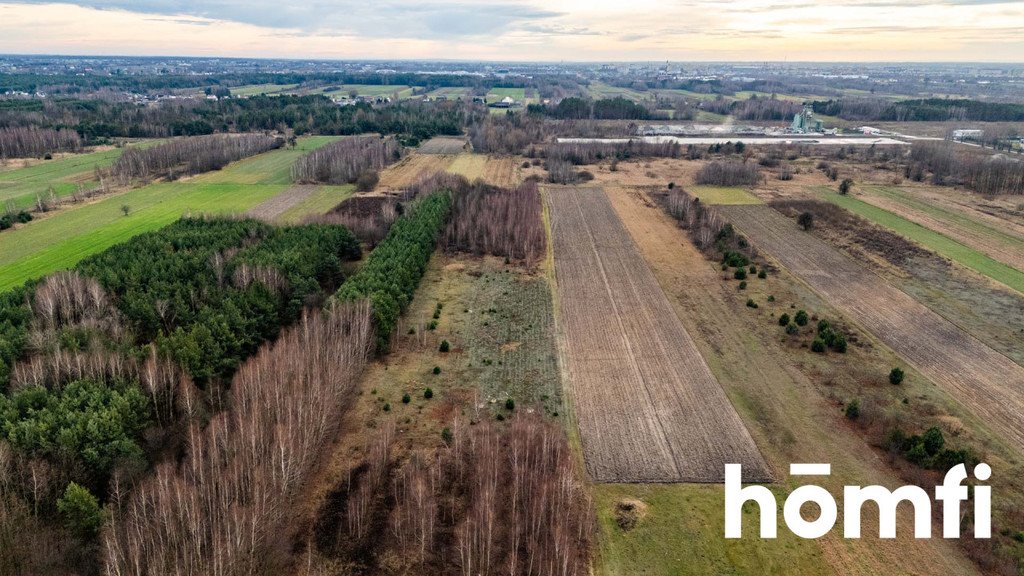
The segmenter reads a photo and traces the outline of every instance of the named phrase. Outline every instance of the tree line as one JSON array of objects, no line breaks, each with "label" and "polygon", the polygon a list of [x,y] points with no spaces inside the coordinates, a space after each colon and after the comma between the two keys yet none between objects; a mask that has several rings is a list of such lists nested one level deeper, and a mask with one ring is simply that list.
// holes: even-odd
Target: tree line
[{"label": "tree line", "polygon": [[56,130],[51,128],[43,129],[33,126],[25,127],[16,127],[0,128],[0,159],[19,158],[41,158],[48,154],[59,152],[78,152],[82,147],[82,140],[78,133],[73,130],[65,129]]},{"label": "tree line", "polygon": [[451,210],[452,198],[448,191],[442,190],[421,198],[406,209],[405,214],[396,220],[384,240],[380,242],[355,274],[344,283],[335,298],[341,301],[368,299],[372,302],[378,350],[385,351],[389,349],[391,336],[400,315],[408,306],[426,270],[427,265]]},{"label": "tree line", "polygon": [[639,120],[647,120],[652,118],[652,112],[647,108],[630,100],[620,97],[605,99],[591,100],[578,97],[569,97],[561,100],[558,104],[553,106],[545,104],[530,104],[527,108],[527,113],[559,119]]},{"label": "tree line", "polygon": [[381,106],[364,103],[339,107],[328,97],[321,95],[294,96],[282,95],[215,100],[199,99],[165,100],[149,105],[117,101],[62,99],[0,101],[0,127],[37,126],[43,128],[75,130],[86,143],[102,142],[116,138],[163,138],[176,136],[234,132],[289,131],[299,134],[347,135],[373,133],[398,135],[410,146],[436,135],[457,135],[476,117],[487,113],[482,107],[460,102],[431,102],[407,101]]},{"label": "tree line", "polygon": [[530,180],[513,189],[506,189],[487,185],[481,182],[472,184],[465,182],[460,186],[454,188],[452,214],[442,237],[442,243],[448,251],[461,251],[477,254],[489,254],[523,262],[528,266],[533,266],[545,254],[546,238],[542,218],[542,209],[540,193],[536,181]]},{"label": "tree line", "polygon": [[1024,104],[1003,102],[995,102],[966,99],[950,99],[936,98],[909,100],[894,102],[881,99],[865,99],[850,98],[824,101],[814,101],[814,112],[857,121],[951,121],[1017,122],[1024,121]]},{"label": "tree line", "polygon": [[401,146],[394,137],[359,136],[342,139],[319,148],[300,157],[292,167],[292,178],[294,182],[305,183],[345,184],[354,182],[369,171],[374,173],[401,158]]},{"label": "tree line", "polygon": [[231,162],[278,148],[284,143],[281,139],[259,134],[226,135],[225,134],[179,138],[166,143],[146,148],[128,147],[108,170],[109,174],[124,185],[137,181],[147,181],[160,177],[172,179],[220,169]]},{"label": "tree line", "polygon": [[920,182],[929,172],[932,183],[939,185],[962,185],[976,192],[987,195],[1008,194],[1024,194],[1024,163],[1016,159],[982,153],[976,150],[961,149],[951,142],[913,142],[908,161],[904,168],[904,176]]},{"label": "tree line", "polygon": [[487,421],[470,426],[455,421],[437,451],[418,451],[402,463],[390,453],[394,433],[384,427],[364,461],[349,473],[348,489],[342,493],[338,512],[317,518],[317,544],[320,551],[367,574],[387,573],[397,563],[407,573],[447,575],[580,576],[587,574],[595,526],[589,496],[573,461],[564,430],[536,415],[518,415],[507,427]]}]

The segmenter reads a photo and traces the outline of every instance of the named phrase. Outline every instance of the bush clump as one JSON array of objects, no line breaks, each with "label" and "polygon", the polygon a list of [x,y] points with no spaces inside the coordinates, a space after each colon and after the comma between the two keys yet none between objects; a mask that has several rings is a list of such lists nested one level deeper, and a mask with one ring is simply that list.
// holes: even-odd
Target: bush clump
[{"label": "bush clump", "polygon": [[800,310],[795,314],[794,321],[797,325],[802,327],[807,325],[809,321],[809,317],[805,310]]},{"label": "bush clump", "polygon": [[889,380],[890,384],[895,385],[900,385],[904,381],[905,377],[905,373],[900,367],[895,367],[890,371],[889,376]]}]

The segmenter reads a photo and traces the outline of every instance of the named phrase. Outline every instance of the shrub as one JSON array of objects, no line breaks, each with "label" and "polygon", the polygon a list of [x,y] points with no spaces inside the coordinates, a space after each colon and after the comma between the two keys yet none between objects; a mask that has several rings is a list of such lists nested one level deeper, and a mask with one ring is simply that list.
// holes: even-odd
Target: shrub
[{"label": "shrub", "polygon": [[728,265],[726,266],[737,268],[745,268],[749,263],[749,259],[741,253],[730,251],[726,251],[723,256],[723,264]]},{"label": "shrub", "polygon": [[791,323],[786,326],[786,333],[790,335],[798,334],[799,330],[799,329],[797,325],[792,323]]},{"label": "shrub", "polygon": [[834,341],[832,345],[835,351],[842,353],[846,353],[848,348],[847,342],[844,336],[838,335]]},{"label": "shrub", "polygon": [[845,178],[840,184],[839,189],[839,194],[843,195],[847,195],[853,187],[853,180],[849,178]]},{"label": "shrub", "polygon": [[451,444],[454,438],[453,434],[450,428],[446,427],[442,429],[441,434],[442,441],[447,445]]},{"label": "shrub", "polygon": [[391,407],[390,403],[385,403],[383,407],[383,411],[386,412],[390,412],[391,408]]},{"label": "shrub", "polygon": [[447,340],[443,340],[440,344],[439,348],[439,352],[446,353],[450,351],[450,344]]},{"label": "shrub", "polygon": [[511,411],[515,409],[515,403],[513,399],[512,398],[508,398],[505,403],[505,409]]},{"label": "shrub", "polygon": [[369,170],[361,173],[356,180],[355,184],[358,191],[363,192],[370,192],[375,188],[379,182],[379,173],[375,170]]},{"label": "shrub", "polygon": [[87,489],[73,482],[68,484],[64,493],[57,501],[57,508],[64,520],[66,527],[71,531],[81,536],[90,537],[98,533],[103,521],[103,513],[95,496]]},{"label": "shrub", "polygon": [[744,290],[746,289],[748,285],[746,281],[741,281],[738,286],[739,291],[740,290]]},{"label": "shrub", "polygon": [[402,396],[402,400],[401,400],[403,404],[408,404],[411,402],[411,398],[410,394],[406,393]]},{"label": "shrub", "polygon": [[766,270],[763,269],[758,272],[757,278],[761,279],[765,279],[767,278],[767,274]]},{"label": "shrub", "polygon": [[756,309],[759,307],[757,303],[752,299],[748,299],[746,303],[746,306],[750,308]]},{"label": "shrub", "polygon": [[896,367],[891,370],[889,374],[889,380],[890,384],[895,385],[899,385],[904,381],[905,377],[905,372],[900,368]]},{"label": "shrub", "polygon": [[436,320],[432,320],[428,325],[428,330],[433,331],[437,329],[438,323]]},{"label": "shrub", "polygon": [[809,316],[804,310],[800,310],[795,314],[794,321],[798,326],[806,326],[809,321]]},{"label": "shrub", "polygon": [[755,274],[757,272],[757,268],[755,265],[751,265],[749,268],[748,272],[751,274]]},{"label": "shrub", "polygon": [[[426,388],[423,395],[424,399],[432,399],[434,395],[433,389],[429,387],[427,388]],[[440,371],[439,367],[438,369],[437,368],[438,372]]]},{"label": "shrub", "polygon": [[845,410],[845,417],[851,420],[856,420],[860,415],[860,407],[858,399],[854,399],[847,403]]},{"label": "shrub", "polygon": [[433,375],[437,375],[441,374],[442,369],[438,366],[435,366],[432,371]]},{"label": "shrub", "polygon": [[824,353],[826,350],[826,345],[824,341],[820,338],[816,338],[811,345],[811,351],[818,353]]},{"label": "shrub", "polygon": [[813,226],[814,219],[812,214],[809,212],[804,212],[799,215],[797,222],[799,226],[806,231],[810,230]]},{"label": "shrub", "polygon": [[742,268],[738,268],[734,273],[734,278],[738,280],[745,280],[747,277],[747,273],[746,269]]},{"label": "shrub", "polygon": [[786,326],[790,323],[791,319],[789,315],[790,314],[784,313],[779,317],[778,322],[780,326]]}]

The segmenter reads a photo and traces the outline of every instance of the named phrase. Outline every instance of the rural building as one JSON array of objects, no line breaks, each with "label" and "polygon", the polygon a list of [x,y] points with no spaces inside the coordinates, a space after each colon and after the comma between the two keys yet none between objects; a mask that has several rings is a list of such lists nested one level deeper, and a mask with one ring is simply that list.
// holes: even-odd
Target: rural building
[{"label": "rural building", "polygon": [[507,96],[500,101],[490,105],[490,106],[498,108],[510,108],[514,106],[516,102],[513,98]]},{"label": "rural building", "polygon": [[822,121],[814,117],[814,112],[810,106],[805,105],[802,111],[794,116],[790,129],[793,133],[821,133],[824,129]]},{"label": "rural building", "polygon": [[953,131],[953,140],[957,141],[974,140],[979,140],[983,135],[983,130],[973,129],[958,129]]}]

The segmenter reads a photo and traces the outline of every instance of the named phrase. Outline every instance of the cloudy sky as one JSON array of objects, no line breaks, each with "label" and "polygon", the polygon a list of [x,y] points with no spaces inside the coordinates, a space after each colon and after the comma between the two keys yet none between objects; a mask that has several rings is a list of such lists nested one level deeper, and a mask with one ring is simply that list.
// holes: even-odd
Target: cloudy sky
[{"label": "cloudy sky", "polygon": [[977,61],[1024,62],[1024,0],[743,0],[732,2],[705,0],[664,1],[644,0],[425,0],[303,0],[291,6],[280,0],[91,0],[65,3],[25,0],[0,0],[0,53],[156,55],[202,55],[313,58],[439,58],[485,60],[712,60]]}]

